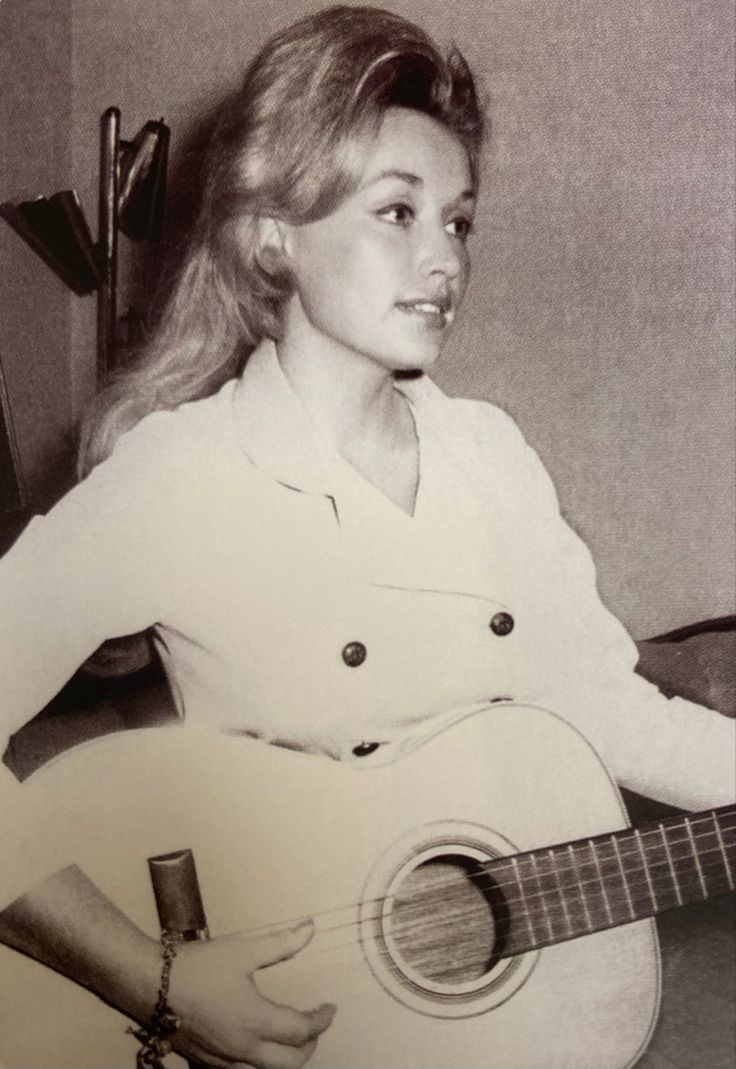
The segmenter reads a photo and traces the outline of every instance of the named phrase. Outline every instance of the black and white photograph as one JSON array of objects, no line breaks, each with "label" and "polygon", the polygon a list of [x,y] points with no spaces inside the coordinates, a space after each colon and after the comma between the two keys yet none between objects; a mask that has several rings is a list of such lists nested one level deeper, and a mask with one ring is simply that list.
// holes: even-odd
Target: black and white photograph
[{"label": "black and white photograph", "polygon": [[0,1069],[732,1069],[736,1061],[736,262],[736,14],[731,0],[350,0],[0,0]]}]

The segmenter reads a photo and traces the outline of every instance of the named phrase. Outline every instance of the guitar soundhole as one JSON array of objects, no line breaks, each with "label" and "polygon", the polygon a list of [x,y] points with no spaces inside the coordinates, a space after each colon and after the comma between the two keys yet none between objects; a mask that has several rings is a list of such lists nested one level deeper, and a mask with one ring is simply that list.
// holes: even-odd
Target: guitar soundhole
[{"label": "guitar soundhole", "polygon": [[400,886],[395,889],[391,919],[391,939],[400,957],[414,971],[429,981],[445,985],[466,984],[484,977],[499,959],[504,939],[505,920],[501,901],[479,863],[471,858],[460,855],[443,855],[424,862],[405,874]]}]

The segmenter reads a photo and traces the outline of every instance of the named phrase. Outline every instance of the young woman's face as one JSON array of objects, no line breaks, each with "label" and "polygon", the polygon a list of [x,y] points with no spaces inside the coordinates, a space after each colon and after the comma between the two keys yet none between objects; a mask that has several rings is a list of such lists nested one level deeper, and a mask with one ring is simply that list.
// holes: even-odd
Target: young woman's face
[{"label": "young woman's face", "polygon": [[292,266],[296,288],[286,307],[285,331],[317,345],[336,347],[351,355],[372,361],[387,370],[424,369],[432,365],[446,341],[467,284],[469,269],[467,242],[476,203],[467,154],[455,136],[429,116],[403,108],[388,109],[375,142],[371,146],[359,185],[330,216],[308,224],[284,227],[284,247]]}]

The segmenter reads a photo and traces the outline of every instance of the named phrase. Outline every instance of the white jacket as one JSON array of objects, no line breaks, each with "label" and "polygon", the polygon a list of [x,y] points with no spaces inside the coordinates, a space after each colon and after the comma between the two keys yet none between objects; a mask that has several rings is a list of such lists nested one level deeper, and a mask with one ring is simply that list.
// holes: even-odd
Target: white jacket
[{"label": "white jacket", "polygon": [[635,673],[636,646],[598,598],[590,552],[561,517],[551,480],[509,416],[486,402],[448,399],[425,375],[396,381],[412,405],[420,447],[420,479],[414,516],[402,512],[346,463],[305,411],[283,375],[272,343],[264,343],[250,358],[241,379],[230,381],[213,397],[148,417],[121,439],[113,455],[43,518],[36,519],[0,564],[0,741],[37,712],[103,639],[153,626],[180,713],[190,722],[350,760],[383,761],[424,733],[476,706],[500,700],[543,705],[567,717],[591,739],[619,782],[647,794],[694,808],[729,800],[733,792],[733,722],[680,698],[669,701]]}]

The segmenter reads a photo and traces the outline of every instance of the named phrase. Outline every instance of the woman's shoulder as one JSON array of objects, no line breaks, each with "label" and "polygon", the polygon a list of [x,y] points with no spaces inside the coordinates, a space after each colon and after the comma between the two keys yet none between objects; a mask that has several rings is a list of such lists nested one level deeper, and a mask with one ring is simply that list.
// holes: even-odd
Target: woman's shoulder
[{"label": "woman's shoulder", "polygon": [[554,493],[545,464],[512,415],[499,405],[483,399],[447,396],[435,383],[428,380],[422,388],[426,401],[424,410],[432,413],[431,419],[447,455],[453,456],[474,479],[478,479],[484,487],[491,477],[513,497],[527,495],[548,497]]},{"label": "woman's shoulder", "polygon": [[453,431],[457,435],[461,435],[480,445],[487,443],[496,443],[502,439],[506,445],[526,446],[526,441],[523,432],[511,414],[498,405],[484,399],[450,396],[429,378],[424,378],[423,383],[417,385],[422,394],[422,399],[432,410],[440,424]]},{"label": "woman's shoulder", "polygon": [[161,518],[177,516],[204,492],[213,480],[213,473],[223,467],[222,459],[227,453],[229,436],[230,400],[234,384],[233,379],[212,396],[183,404],[173,410],[157,410],[143,417],[117,439],[110,455],[95,466],[91,471],[56,507],[56,511],[62,511],[74,505],[86,512],[115,513],[126,511]]},{"label": "woman's shoulder", "polygon": [[146,415],[118,438],[109,460],[99,466],[120,472],[129,469],[146,472],[150,480],[162,477],[190,478],[231,445],[231,415],[232,397],[235,379],[227,381],[214,395],[184,403],[173,409],[157,410]]},{"label": "woman's shoulder", "polygon": [[172,409],[156,410],[146,415],[120,437],[115,447],[115,451],[151,450],[154,446],[157,452],[164,451],[198,450],[206,442],[214,443],[227,437],[231,415],[232,396],[236,380],[231,378],[216,393],[206,397],[186,402]]}]

